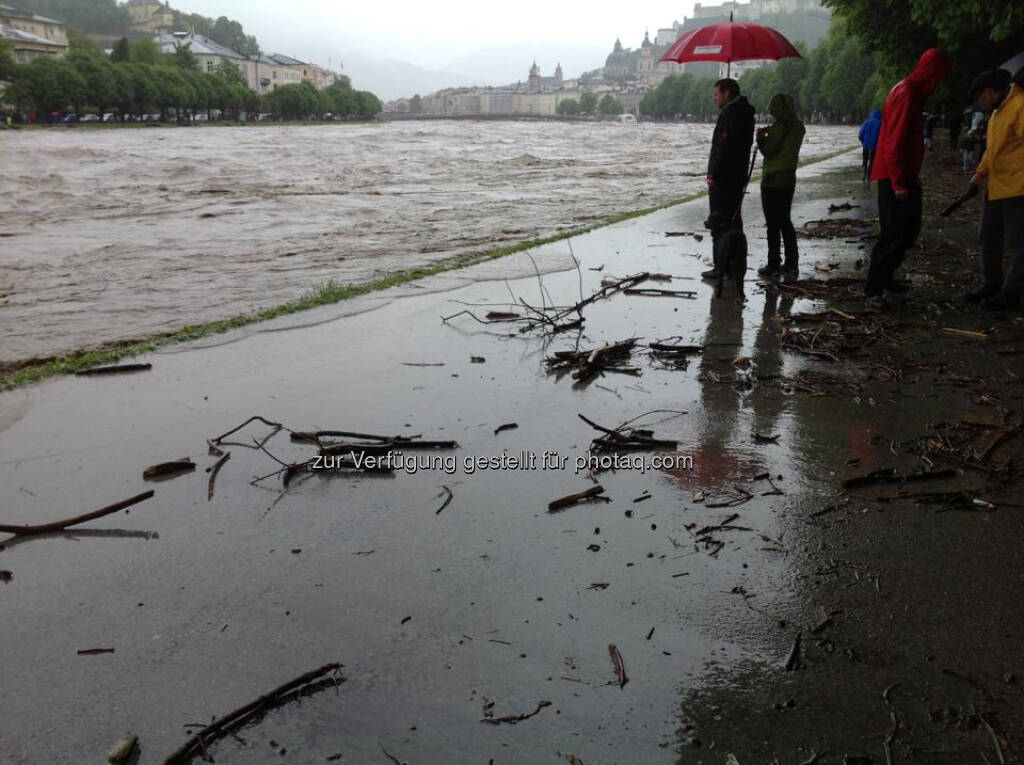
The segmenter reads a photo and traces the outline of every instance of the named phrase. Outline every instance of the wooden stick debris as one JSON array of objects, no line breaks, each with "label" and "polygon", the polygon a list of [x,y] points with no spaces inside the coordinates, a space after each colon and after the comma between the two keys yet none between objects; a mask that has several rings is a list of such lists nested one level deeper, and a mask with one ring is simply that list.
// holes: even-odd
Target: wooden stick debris
[{"label": "wooden stick debris", "polygon": [[795,637],[790,651],[785,662],[784,667],[784,671],[794,671],[799,668],[801,663],[800,654],[802,634],[798,632]]},{"label": "wooden stick debris", "polygon": [[194,471],[196,466],[191,459],[185,458],[185,459],[173,461],[152,465],[144,469],[143,474],[143,480],[151,480]]},{"label": "wooden stick debris", "polygon": [[950,478],[957,476],[957,471],[953,469],[936,470],[919,473],[913,473],[899,476],[894,468],[884,468],[853,478],[844,481],[843,486],[848,489],[880,483],[901,483]]},{"label": "wooden stick debris", "polygon": [[691,299],[696,299],[696,291],[678,290],[671,290],[651,288],[629,288],[623,290],[624,294],[634,296],[661,297],[673,297]]},{"label": "wooden stick debris", "polygon": [[443,502],[441,506],[436,510],[435,514],[439,515],[448,505],[452,501],[453,497],[453,493],[450,488],[446,485],[442,485],[443,490],[442,495],[447,495]]},{"label": "wooden stick debris", "polygon": [[129,364],[95,367],[75,372],[76,376],[90,376],[113,375],[131,373],[143,371],[148,371],[152,369],[152,364],[148,363],[139,363],[137,364]]},{"label": "wooden stick debris", "polygon": [[663,353],[696,354],[703,352],[703,347],[696,345],[680,345],[661,343],[651,343],[647,346],[653,351]]},{"label": "wooden stick debris", "polygon": [[208,501],[211,501],[214,495],[215,487],[215,481],[218,473],[225,463],[231,458],[231,452],[225,452],[208,471],[210,474],[208,484]]},{"label": "wooden stick debris", "polygon": [[493,725],[508,724],[514,724],[536,716],[543,709],[552,705],[552,702],[543,700],[538,702],[536,709],[533,712],[496,718],[483,717],[479,722]]},{"label": "wooden stick debris", "polygon": [[510,430],[517,429],[519,424],[515,423],[507,423],[498,426],[494,431],[494,435],[497,435],[502,432]]},{"label": "wooden stick debris", "polygon": [[218,445],[227,437],[237,432],[247,426],[250,422],[259,421],[275,429],[275,433],[284,427],[281,423],[274,422],[260,416],[253,416],[238,426],[219,436],[211,439],[212,443]]},{"label": "wooden stick debris", "polygon": [[154,491],[150,490],[141,494],[95,511],[56,522],[34,526],[0,525],[0,532],[23,536],[49,533],[62,530],[69,527],[110,514],[137,504],[154,496]]},{"label": "wooden stick debris", "polygon": [[619,650],[614,643],[610,643],[608,647],[609,654],[614,666],[619,687],[623,688],[628,681],[623,658]]},{"label": "wooden stick debris", "polygon": [[92,649],[80,649],[76,651],[77,655],[95,655],[115,653],[115,648],[94,648]]},{"label": "wooden stick debris", "polygon": [[289,695],[330,672],[340,669],[344,664],[333,662],[306,673],[216,720],[197,733],[191,735],[184,745],[165,760],[164,765],[183,765],[201,749],[205,749],[206,744],[224,736],[231,730],[240,726],[260,715],[272,707],[289,700]]},{"label": "wooden stick debris", "polygon": [[985,332],[966,330],[948,327],[943,327],[941,331],[946,334],[957,337],[961,337],[977,339],[989,339],[989,334]]},{"label": "wooden stick debris", "polygon": [[603,452],[614,452],[619,450],[638,451],[657,449],[673,450],[678,448],[678,442],[673,440],[653,438],[653,431],[640,429],[635,429],[624,431],[623,426],[617,429],[611,429],[603,426],[589,419],[580,412],[577,416],[587,424],[605,435],[591,441],[591,452],[595,454]]},{"label": "wooden stick debris", "polygon": [[[602,486],[598,485],[584,491],[568,495],[555,500],[549,503],[548,508],[548,512],[555,512],[575,504],[586,499],[596,498],[605,493],[605,489]],[[608,498],[602,498],[606,501],[610,501]]]}]

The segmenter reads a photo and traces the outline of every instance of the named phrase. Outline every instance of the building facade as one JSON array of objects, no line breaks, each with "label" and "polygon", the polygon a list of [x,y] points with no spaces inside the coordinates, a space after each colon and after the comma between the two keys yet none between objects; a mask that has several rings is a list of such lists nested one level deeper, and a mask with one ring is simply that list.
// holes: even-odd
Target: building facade
[{"label": "building facade", "polygon": [[130,28],[133,33],[149,35],[173,30],[174,22],[174,14],[167,3],[162,3],[157,0],[129,0],[124,6],[130,17]]},{"label": "building facade", "polygon": [[27,63],[40,56],[64,57],[68,52],[68,42],[66,28],[62,22],[27,11],[0,4],[0,36],[12,44],[16,63]]}]

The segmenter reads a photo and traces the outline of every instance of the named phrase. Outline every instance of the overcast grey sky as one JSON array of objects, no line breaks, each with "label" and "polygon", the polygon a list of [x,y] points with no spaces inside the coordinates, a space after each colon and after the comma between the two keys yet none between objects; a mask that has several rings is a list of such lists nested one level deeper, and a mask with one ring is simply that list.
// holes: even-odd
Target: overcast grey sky
[{"label": "overcast grey sky", "polygon": [[[658,27],[668,26],[692,12],[693,1],[649,0],[645,2],[587,3],[559,2],[555,0],[518,0],[506,3],[490,3],[479,0],[439,0],[435,2],[400,0],[345,2],[319,0],[172,0],[172,8],[213,17],[224,15],[241,22],[249,34],[255,34],[264,48],[285,52],[301,58],[303,45],[363,55],[385,56],[431,69],[444,68],[447,63],[480,49],[510,45],[534,44],[539,50],[553,51],[559,43],[610,49],[616,37],[621,37],[625,46],[636,47],[647,29],[654,36]],[[567,77],[580,72],[566,72]]]}]

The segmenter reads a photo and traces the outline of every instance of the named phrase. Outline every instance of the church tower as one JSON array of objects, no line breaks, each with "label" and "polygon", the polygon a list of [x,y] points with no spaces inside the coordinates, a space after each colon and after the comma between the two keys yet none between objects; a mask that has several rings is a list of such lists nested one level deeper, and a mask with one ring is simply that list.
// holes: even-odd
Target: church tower
[{"label": "church tower", "polygon": [[554,80],[557,87],[561,87],[563,84],[563,71],[559,61],[556,67],[554,76]]},{"label": "church tower", "polygon": [[530,68],[527,83],[527,92],[534,93],[540,92],[541,88],[541,81],[539,68],[535,60]]}]

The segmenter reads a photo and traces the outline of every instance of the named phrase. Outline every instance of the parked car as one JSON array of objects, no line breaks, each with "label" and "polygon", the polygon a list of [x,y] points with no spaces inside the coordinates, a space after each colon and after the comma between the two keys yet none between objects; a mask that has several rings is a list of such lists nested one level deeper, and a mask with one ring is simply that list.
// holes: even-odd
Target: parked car
[{"label": "parked car", "polygon": [[79,118],[77,114],[67,114],[60,117],[59,121],[65,124],[75,123],[79,122]]},{"label": "parked car", "polygon": [[99,122],[100,120],[99,116],[95,114],[86,114],[81,117],[79,121],[84,123],[87,122]]},{"label": "parked car", "polygon": [[118,121],[118,115],[114,113],[104,113],[102,120],[105,123],[112,123]]}]

